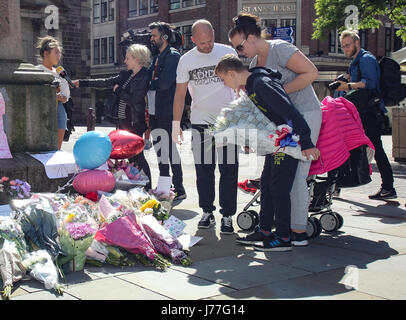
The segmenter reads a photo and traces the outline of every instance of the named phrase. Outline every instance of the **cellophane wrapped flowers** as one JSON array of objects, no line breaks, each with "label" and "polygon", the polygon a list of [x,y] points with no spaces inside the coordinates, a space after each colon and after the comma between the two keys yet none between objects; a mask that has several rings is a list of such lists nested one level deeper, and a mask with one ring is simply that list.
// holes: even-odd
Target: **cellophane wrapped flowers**
[{"label": "cellophane wrapped flowers", "polygon": [[[59,264],[62,266],[64,270],[68,269],[70,273],[78,271],[83,270],[86,260],[86,252],[91,245],[96,231],[90,224],[82,222],[70,222],[63,224],[59,231],[59,240],[64,257],[59,258]],[[68,267],[63,267],[67,263]]]},{"label": "cellophane wrapped flowers", "polygon": [[25,242],[24,235],[19,225],[16,223],[9,217],[0,217],[0,275],[3,282],[2,299],[9,299],[12,289],[14,283],[22,279],[26,273],[26,268],[23,263],[24,256],[27,252],[27,247]]},{"label": "cellophane wrapped flowers", "polygon": [[306,160],[306,158],[302,155],[300,146],[298,146],[299,137],[293,134],[291,128],[288,129],[292,143],[284,145],[280,143],[281,139],[277,139],[283,134],[283,128],[290,127],[285,125],[278,127],[271,121],[260,111],[246,94],[241,89],[239,98],[230,103],[230,105],[222,109],[218,116],[214,119],[214,123],[207,128],[208,133],[214,136],[216,146],[220,147],[226,144],[233,144],[250,147],[259,155],[271,154],[279,151],[287,154],[297,159]]}]

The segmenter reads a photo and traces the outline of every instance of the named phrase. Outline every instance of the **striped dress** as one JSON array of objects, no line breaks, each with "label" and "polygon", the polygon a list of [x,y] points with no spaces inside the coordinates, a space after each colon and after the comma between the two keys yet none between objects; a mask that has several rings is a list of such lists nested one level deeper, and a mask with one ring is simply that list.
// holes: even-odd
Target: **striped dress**
[{"label": "striped dress", "polygon": [[[118,112],[118,118],[121,119],[125,119],[126,117],[126,103],[124,100],[120,99],[119,101]],[[133,72],[123,85],[122,88],[123,91],[126,87],[131,81],[134,77],[135,75]]]}]

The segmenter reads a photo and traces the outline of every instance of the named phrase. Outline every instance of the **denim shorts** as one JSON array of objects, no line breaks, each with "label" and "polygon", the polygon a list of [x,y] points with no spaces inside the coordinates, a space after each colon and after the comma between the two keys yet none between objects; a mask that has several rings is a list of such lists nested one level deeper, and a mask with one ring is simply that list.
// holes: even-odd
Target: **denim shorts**
[{"label": "denim shorts", "polygon": [[63,102],[58,102],[57,111],[57,121],[58,129],[62,130],[66,130],[67,128],[67,115],[64,107],[62,103]]}]

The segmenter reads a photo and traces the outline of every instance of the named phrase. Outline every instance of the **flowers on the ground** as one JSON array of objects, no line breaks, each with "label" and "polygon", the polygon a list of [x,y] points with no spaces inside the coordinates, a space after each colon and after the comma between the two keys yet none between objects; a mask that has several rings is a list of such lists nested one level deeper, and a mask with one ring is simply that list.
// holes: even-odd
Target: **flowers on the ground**
[{"label": "flowers on the ground", "polygon": [[9,299],[11,292],[14,283],[22,279],[26,273],[26,268],[22,261],[27,251],[27,247],[24,239],[24,235],[18,224],[8,217],[0,217],[0,277],[3,283],[2,299]]},{"label": "flowers on the ground", "polygon": [[7,177],[3,176],[0,180],[0,192],[6,192],[13,198],[25,199],[30,197],[31,187],[28,183],[19,179],[11,180]]},{"label": "flowers on the ground", "polygon": [[86,261],[86,252],[91,245],[93,240],[94,235],[96,231],[91,225],[87,223],[74,222],[72,223],[68,223],[63,225],[59,232],[59,240],[64,257],[59,258],[58,262],[62,268],[65,264],[69,264],[68,265],[67,269],[71,272],[79,271],[83,269]]}]

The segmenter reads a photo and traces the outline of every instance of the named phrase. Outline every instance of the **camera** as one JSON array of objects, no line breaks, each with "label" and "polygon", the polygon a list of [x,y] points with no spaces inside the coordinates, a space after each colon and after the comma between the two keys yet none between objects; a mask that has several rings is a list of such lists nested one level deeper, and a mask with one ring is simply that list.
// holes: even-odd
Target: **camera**
[{"label": "camera", "polygon": [[328,85],[328,88],[332,91],[336,90],[340,85],[340,82],[337,81],[342,81],[348,83],[348,81],[344,74],[342,74],[336,78],[334,82],[333,82]]},{"label": "camera", "polygon": [[[139,44],[147,46],[152,52],[154,51],[151,45],[150,41],[151,37],[151,33],[147,30],[143,30],[137,33],[130,29],[122,35],[122,40],[119,44],[122,48],[123,55],[124,57],[129,46],[133,44]],[[181,51],[183,44],[183,37],[181,33],[177,30],[171,29],[171,36],[169,40],[170,45],[174,48]]]}]

